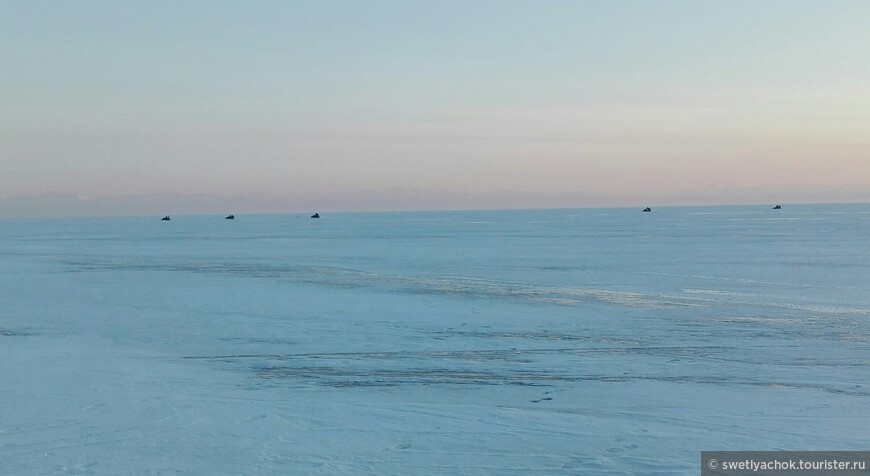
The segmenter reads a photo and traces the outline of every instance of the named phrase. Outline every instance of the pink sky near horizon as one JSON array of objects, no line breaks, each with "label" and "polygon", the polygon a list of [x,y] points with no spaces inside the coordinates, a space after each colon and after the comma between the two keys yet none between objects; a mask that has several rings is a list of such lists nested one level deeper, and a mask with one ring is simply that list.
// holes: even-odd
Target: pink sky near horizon
[{"label": "pink sky near horizon", "polygon": [[801,189],[870,188],[870,31],[866,27],[870,4],[859,2],[732,2],[728,8],[677,1],[656,5],[629,1],[538,5],[510,2],[495,10],[483,2],[462,6],[412,2],[400,5],[302,2],[292,5],[215,5],[206,15],[194,5],[137,5],[135,14],[109,2],[82,8],[35,3],[0,6],[0,61],[9,66],[0,82],[0,196],[11,197],[49,193],[102,196],[165,193],[198,194],[307,194],[414,189],[461,194],[501,191],[602,195],[676,195],[703,190],[755,188],[792,193]]}]

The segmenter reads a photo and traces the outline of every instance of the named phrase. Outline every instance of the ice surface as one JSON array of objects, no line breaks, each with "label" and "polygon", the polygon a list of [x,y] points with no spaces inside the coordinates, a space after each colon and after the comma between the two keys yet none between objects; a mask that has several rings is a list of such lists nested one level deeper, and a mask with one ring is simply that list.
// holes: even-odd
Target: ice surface
[{"label": "ice surface", "polygon": [[647,215],[636,209],[359,214],[237,216],[232,222],[215,217],[69,219],[0,221],[0,474],[698,474],[700,450],[866,450],[870,443],[870,361],[870,205],[788,206],[776,213],[767,207],[659,208]]}]

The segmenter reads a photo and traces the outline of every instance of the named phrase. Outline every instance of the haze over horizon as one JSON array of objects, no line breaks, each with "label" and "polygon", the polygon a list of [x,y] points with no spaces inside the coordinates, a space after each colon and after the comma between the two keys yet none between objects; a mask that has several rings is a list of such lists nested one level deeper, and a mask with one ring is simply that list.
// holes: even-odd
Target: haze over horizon
[{"label": "haze over horizon", "polygon": [[686,190],[672,195],[640,195],[608,196],[579,193],[545,193],[504,191],[465,193],[396,189],[381,191],[356,191],[333,193],[273,195],[258,194],[217,195],[213,194],[154,194],[107,196],[85,196],[51,193],[32,196],[0,198],[0,218],[53,217],[86,217],[188,215],[265,214],[309,214],[315,211],[330,213],[343,212],[389,212],[547,209],[618,208],[639,208],[651,205],[656,208],[679,206],[714,207],[721,206],[750,205],[768,208],[773,204],[793,205],[870,203],[867,187],[852,187],[843,189],[786,190],[745,189]]},{"label": "haze over horizon", "polygon": [[[845,1],[638,2],[267,2],[252,4],[229,2],[0,2],[0,102],[0,216],[124,213],[157,205],[146,197],[188,197],[181,207],[205,212],[239,196],[260,197],[228,212],[269,211],[262,197],[293,197],[299,207],[320,202],[318,209],[392,209],[567,206],[632,206],[643,197],[669,204],[754,203],[780,198],[782,202],[870,201],[870,90],[870,2]],[[213,197],[213,203],[197,203],[191,196]]]}]

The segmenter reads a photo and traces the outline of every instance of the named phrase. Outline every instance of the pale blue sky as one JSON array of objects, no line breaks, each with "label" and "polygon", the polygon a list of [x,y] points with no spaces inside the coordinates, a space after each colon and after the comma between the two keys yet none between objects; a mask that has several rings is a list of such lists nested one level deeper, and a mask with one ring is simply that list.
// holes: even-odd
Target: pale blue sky
[{"label": "pale blue sky", "polygon": [[140,193],[278,193],[335,192],[400,188],[458,192],[511,191],[618,194],[665,194],[709,187],[832,187],[870,183],[870,1],[523,1],[189,2],[150,1],[0,2],[0,197],[51,192],[96,195]]}]

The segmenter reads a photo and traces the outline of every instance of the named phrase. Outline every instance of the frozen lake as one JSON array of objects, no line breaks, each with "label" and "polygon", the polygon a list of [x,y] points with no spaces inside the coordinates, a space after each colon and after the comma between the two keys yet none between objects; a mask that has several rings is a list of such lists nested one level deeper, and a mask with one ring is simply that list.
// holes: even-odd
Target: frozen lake
[{"label": "frozen lake", "polygon": [[175,217],[168,223],[156,217],[23,220],[0,219],[0,474],[567,474],[699,474],[700,450],[867,450],[870,443],[870,204],[736,207],[625,209],[412,213],[328,214],[314,221],[307,214]]}]

